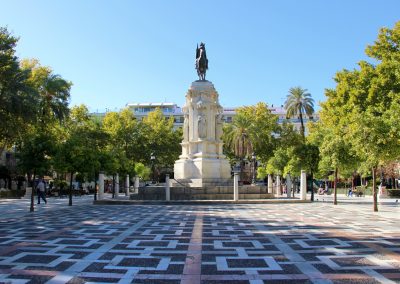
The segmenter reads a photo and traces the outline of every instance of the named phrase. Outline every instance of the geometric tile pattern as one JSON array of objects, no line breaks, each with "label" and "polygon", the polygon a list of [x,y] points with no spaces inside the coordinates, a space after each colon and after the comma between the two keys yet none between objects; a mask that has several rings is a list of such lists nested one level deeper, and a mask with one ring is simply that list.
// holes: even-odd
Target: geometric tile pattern
[{"label": "geometric tile pattern", "polygon": [[204,284],[223,283],[400,283],[400,206],[380,206],[380,212],[374,213],[371,205],[359,204],[347,204],[335,206],[325,203],[300,204],[182,205],[98,206],[90,205],[90,201],[69,207],[48,207],[40,212],[21,214],[16,217],[9,212],[0,219],[0,283],[200,283]]}]

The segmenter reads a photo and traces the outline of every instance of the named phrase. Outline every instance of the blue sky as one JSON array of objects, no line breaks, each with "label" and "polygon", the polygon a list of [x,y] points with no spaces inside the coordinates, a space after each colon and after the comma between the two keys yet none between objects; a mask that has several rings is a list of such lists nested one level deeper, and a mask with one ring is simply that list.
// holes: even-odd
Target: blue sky
[{"label": "blue sky", "polygon": [[283,104],[289,88],[295,86],[307,88],[317,102],[324,100],[324,89],[334,87],[333,76],[338,70],[355,68],[358,61],[366,58],[364,52],[366,45],[374,42],[381,26],[392,27],[400,18],[400,0],[311,0],[241,1],[229,0],[198,1],[170,0],[122,1],[83,0],[45,1],[0,0],[0,26],[6,26],[16,36],[21,37],[16,51],[20,58],[38,58],[43,65],[51,66],[56,73],[73,82],[71,105],[85,103],[91,111],[123,108],[127,102],[174,102],[182,106],[186,92],[191,82],[197,79],[194,63],[196,44],[202,41],[206,44],[209,66],[207,79],[213,82],[220,96],[220,103],[226,107],[249,105],[262,101],[276,105]]}]

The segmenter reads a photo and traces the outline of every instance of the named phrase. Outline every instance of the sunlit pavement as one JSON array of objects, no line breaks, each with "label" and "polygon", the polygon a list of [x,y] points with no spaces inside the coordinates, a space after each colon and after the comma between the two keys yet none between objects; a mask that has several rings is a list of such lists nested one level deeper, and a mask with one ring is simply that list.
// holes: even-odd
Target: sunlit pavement
[{"label": "sunlit pavement", "polygon": [[372,212],[372,199],[366,196],[362,198],[339,196],[339,205],[332,205],[331,196],[316,196],[319,202],[304,204],[180,205],[112,206],[92,205],[93,195],[73,198],[73,206],[68,206],[68,198],[49,198],[47,204],[35,205],[35,212],[29,212],[29,200],[0,200],[0,283],[7,283],[177,283],[400,283],[400,205],[393,200],[382,200],[378,212]]}]

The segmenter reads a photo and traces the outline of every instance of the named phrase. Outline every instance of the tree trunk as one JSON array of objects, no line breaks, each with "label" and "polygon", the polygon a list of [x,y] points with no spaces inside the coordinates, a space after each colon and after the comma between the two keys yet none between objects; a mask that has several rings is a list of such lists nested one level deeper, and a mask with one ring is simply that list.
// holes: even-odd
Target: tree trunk
[{"label": "tree trunk", "polygon": [[311,180],[311,200],[313,203],[314,199],[314,193],[313,184],[314,186],[313,179],[313,172],[312,170],[310,174]]},{"label": "tree trunk", "polygon": [[241,158],[240,163],[240,181],[243,181],[244,179],[244,162],[243,158]]},{"label": "tree trunk", "polygon": [[115,196],[115,176],[113,173],[113,177],[112,190],[112,197],[114,200]]},{"label": "tree trunk", "polygon": [[373,177],[372,185],[373,201],[373,208],[374,212],[376,212],[378,211],[377,198],[376,181],[376,167],[372,167],[372,179]]},{"label": "tree trunk", "polygon": [[353,171],[352,178],[351,182],[352,180],[352,190],[354,193],[355,187],[355,174]]},{"label": "tree trunk", "polygon": [[34,212],[34,193],[36,189],[36,186],[34,181],[35,179],[35,175],[36,171],[34,169],[33,177],[33,181],[32,188],[31,197],[30,208],[30,212]]},{"label": "tree trunk", "polygon": [[336,166],[334,174],[334,205],[337,205],[337,181],[338,169]]},{"label": "tree trunk", "polygon": [[7,187],[10,191],[12,188],[12,181],[10,173],[7,178]]},{"label": "tree trunk", "polygon": [[299,116],[301,125],[300,132],[301,130],[301,134],[303,138],[304,141],[305,138],[305,130],[304,125],[302,112],[300,107],[299,109]]},{"label": "tree trunk", "polygon": [[71,171],[70,176],[70,182],[69,197],[69,204],[67,205],[72,206],[72,186],[73,174]]},{"label": "tree trunk", "polygon": [[96,173],[95,174],[94,182],[95,180],[94,192],[94,201],[98,200],[97,199],[97,178],[98,174]]}]

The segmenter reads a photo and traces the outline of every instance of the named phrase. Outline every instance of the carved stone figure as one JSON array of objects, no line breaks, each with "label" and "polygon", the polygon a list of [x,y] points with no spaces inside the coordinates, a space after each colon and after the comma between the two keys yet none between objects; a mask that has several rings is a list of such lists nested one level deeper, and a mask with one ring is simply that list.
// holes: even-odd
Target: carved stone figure
[{"label": "carved stone figure", "polygon": [[185,142],[189,141],[189,114],[185,113],[187,114],[184,114],[184,119],[183,130],[184,140]]},{"label": "carved stone figure", "polygon": [[207,130],[206,119],[204,115],[199,115],[198,118],[198,134],[199,138],[206,138],[207,136]]},{"label": "carved stone figure", "polygon": [[196,67],[197,73],[199,77],[199,80],[203,80],[204,81],[206,76],[206,72],[208,68],[208,60],[206,55],[205,44],[201,42],[200,44],[200,48],[199,46],[197,46],[196,51]]},{"label": "carved stone figure", "polygon": [[221,141],[221,137],[223,133],[223,127],[222,114],[217,114],[216,117],[215,122],[216,120],[215,131],[215,140],[217,141]]}]

